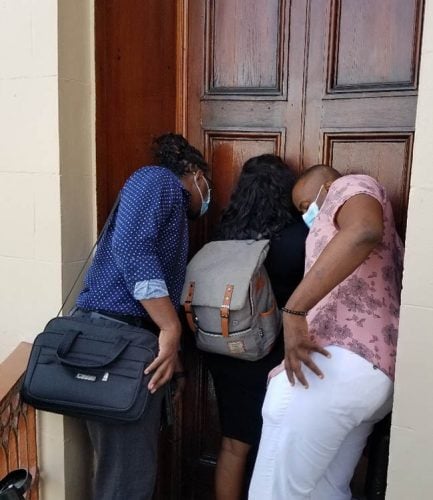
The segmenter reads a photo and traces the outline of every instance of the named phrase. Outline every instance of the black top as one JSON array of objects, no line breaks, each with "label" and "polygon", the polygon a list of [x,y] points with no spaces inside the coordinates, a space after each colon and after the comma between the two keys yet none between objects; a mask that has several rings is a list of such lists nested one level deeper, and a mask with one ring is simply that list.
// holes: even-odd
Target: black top
[{"label": "black top", "polygon": [[288,226],[271,240],[270,248],[265,262],[265,266],[268,272],[272,287],[274,292],[278,307],[284,306],[290,296],[303,278],[305,257],[305,241],[308,234],[308,229],[303,221],[299,221]]}]

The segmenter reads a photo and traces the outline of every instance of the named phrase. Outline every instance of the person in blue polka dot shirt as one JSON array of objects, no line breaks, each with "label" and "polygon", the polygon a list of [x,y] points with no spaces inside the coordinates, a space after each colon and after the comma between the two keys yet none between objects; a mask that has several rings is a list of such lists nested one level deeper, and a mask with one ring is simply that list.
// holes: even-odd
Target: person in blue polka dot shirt
[{"label": "person in blue polka dot shirt", "polygon": [[155,140],[155,165],[143,167],[134,172],[122,188],[118,206],[99,244],[88,272],[73,315],[94,321],[101,320],[120,321],[152,330],[159,335],[159,354],[146,371],[152,374],[148,389],[153,393],[152,403],[142,419],[135,423],[115,426],[92,421],[86,422],[97,459],[94,481],[94,495],[98,500],[151,499],[156,475],[156,453],[163,392],[160,388],[170,380],[174,372],[183,370],[178,356],[181,328],[177,312],[186,271],[188,248],[188,218],[195,218],[205,213],[210,201],[210,187],[206,177],[207,165],[201,153],[178,134],[165,134]]}]

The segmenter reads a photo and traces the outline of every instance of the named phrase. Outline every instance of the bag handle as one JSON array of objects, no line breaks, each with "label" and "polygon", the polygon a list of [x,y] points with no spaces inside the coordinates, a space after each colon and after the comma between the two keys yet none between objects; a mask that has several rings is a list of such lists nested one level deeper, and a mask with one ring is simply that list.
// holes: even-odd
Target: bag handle
[{"label": "bag handle", "polygon": [[64,336],[57,349],[57,357],[61,364],[72,367],[79,368],[98,368],[107,366],[120,356],[121,353],[127,348],[131,341],[121,337],[119,337],[113,345],[109,353],[105,356],[103,360],[96,362],[80,361],[76,360],[72,361],[67,359],[67,355],[77,339],[82,333],[81,331],[74,331],[72,332],[67,332]]}]

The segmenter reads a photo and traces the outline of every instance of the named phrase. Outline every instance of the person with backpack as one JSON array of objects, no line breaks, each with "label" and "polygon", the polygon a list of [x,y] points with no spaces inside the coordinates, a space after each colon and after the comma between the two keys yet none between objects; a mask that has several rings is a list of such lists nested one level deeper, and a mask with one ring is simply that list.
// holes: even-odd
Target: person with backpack
[{"label": "person with backpack", "polygon": [[[264,265],[274,292],[277,307],[282,307],[302,279],[304,268],[304,248],[307,230],[301,218],[297,216],[291,201],[291,193],[294,177],[289,168],[278,156],[267,154],[249,159],[244,165],[228,206],[223,213],[214,240],[270,240],[270,246]],[[246,490],[248,479],[247,466],[254,461],[255,450],[259,442],[262,424],[261,409],[266,390],[268,372],[284,358],[282,331],[281,330],[269,354],[255,361],[207,352],[204,353],[204,360],[213,378],[223,436],[217,462],[215,484],[217,500],[239,500]]]}]

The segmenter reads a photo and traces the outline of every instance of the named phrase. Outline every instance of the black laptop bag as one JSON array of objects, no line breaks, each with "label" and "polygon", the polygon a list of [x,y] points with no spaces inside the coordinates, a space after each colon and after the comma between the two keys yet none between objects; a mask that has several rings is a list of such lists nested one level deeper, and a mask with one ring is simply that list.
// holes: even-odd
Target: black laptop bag
[{"label": "black laptop bag", "polygon": [[108,321],[106,326],[70,317],[56,317],[48,322],[43,332],[36,337],[21,390],[23,400],[38,409],[72,416],[112,423],[124,423],[136,421],[144,414],[147,404],[152,396],[146,387],[152,375],[144,375],[144,370],[156,357],[158,350],[158,337],[151,332],[137,327]]}]

